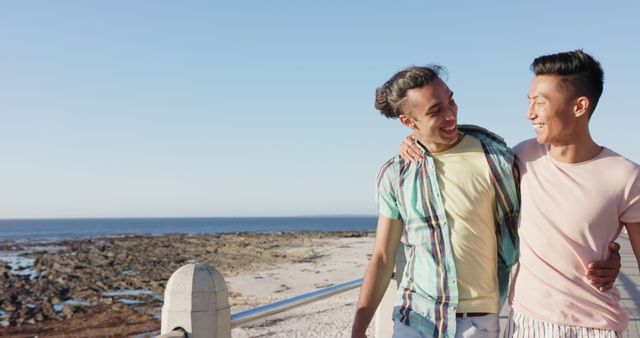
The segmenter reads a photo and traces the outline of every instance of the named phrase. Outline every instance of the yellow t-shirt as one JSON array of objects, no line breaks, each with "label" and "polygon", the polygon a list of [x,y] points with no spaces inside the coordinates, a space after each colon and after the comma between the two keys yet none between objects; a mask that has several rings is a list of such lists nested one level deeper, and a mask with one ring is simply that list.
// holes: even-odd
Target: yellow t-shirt
[{"label": "yellow t-shirt", "polygon": [[457,275],[459,302],[457,312],[477,312],[496,313],[500,312],[497,273],[497,242],[495,232],[495,193],[488,164],[480,142],[476,138],[467,135],[455,147],[443,152],[432,154],[435,163],[439,185],[444,202],[447,219],[451,233],[451,239]]}]

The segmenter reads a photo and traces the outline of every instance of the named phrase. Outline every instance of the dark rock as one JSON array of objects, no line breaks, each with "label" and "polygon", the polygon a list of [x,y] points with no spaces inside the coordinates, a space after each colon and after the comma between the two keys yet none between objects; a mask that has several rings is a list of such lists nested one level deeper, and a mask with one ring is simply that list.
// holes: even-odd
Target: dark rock
[{"label": "dark rock", "polygon": [[[194,236],[172,235],[154,237],[134,236],[88,240],[70,240],[52,244],[66,247],[63,251],[51,252],[41,251],[34,255],[35,260],[34,267],[41,274],[39,279],[20,278],[10,275],[8,265],[0,262],[0,307],[11,316],[7,321],[14,325],[76,317],[82,317],[84,312],[97,313],[128,311],[140,306],[123,304],[110,297],[103,297],[104,292],[114,290],[129,290],[140,289],[149,290],[158,295],[164,294],[166,283],[173,272],[186,262],[203,262],[215,267],[225,276],[230,276],[263,264],[272,265],[298,261],[314,261],[320,256],[309,249],[299,253],[289,253],[290,248],[308,246],[329,237],[352,237],[366,235],[358,233],[329,234],[325,233],[290,233],[280,232],[276,234],[260,234],[250,233]],[[161,302],[148,295],[129,297],[142,303],[151,308],[160,306]],[[66,300],[88,301],[90,306],[76,306],[62,303]],[[61,316],[55,312],[54,305],[63,304]],[[39,304],[34,308],[30,308],[25,304]],[[136,273],[122,273],[129,270]]]}]

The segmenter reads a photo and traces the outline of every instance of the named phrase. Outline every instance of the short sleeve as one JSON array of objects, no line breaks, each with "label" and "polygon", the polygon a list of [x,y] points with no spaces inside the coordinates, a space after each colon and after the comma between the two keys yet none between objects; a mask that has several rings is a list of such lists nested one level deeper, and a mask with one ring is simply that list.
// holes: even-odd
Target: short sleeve
[{"label": "short sleeve", "polygon": [[623,210],[620,217],[620,221],[624,223],[635,223],[640,222],[640,167],[636,168],[635,175],[632,175],[628,184],[625,190],[625,196]]},{"label": "short sleeve", "polygon": [[376,198],[379,213],[384,216],[393,219],[399,219],[401,218],[397,202],[397,185],[398,179],[397,168],[395,171],[394,161],[390,159],[380,170],[377,176],[376,183]]}]

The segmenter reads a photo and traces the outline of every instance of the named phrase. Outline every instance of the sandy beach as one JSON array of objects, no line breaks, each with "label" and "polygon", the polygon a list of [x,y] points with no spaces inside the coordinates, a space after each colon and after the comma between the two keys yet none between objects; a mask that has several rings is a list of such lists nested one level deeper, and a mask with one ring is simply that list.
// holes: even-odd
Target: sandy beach
[{"label": "sandy beach", "polygon": [[[201,235],[137,236],[56,242],[45,245],[0,243],[0,251],[5,258],[10,253],[18,253],[23,261],[32,262],[32,267],[0,262],[0,310],[1,336],[26,337],[146,337],[158,334],[160,314],[165,285],[172,272],[185,263],[202,262],[215,266],[223,275],[228,284],[232,313],[241,310],[302,294],[362,277],[373,245],[372,233],[289,233],[267,234],[242,233],[219,235]],[[232,337],[348,337],[359,290],[353,290],[337,296],[311,304],[232,330]]]},{"label": "sandy beach", "polygon": [[[318,289],[363,277],[373,244],[373,238],[367,237],[333,239],[314,249],[321,258],[308,262],[300,262],[271,269],[246,273],[227,279],[231,291],[243,295],[233,300],[247,303],[236,303],[232,311],[239,310],[246,306],[267,303],[303,294]],[[355,289],[345,293],[280,314],[263,321],[232,330],[232,337],[349,337],[353,317],[359,289]],[[373,336],[373,322],[369,331],[369,336]]]}]

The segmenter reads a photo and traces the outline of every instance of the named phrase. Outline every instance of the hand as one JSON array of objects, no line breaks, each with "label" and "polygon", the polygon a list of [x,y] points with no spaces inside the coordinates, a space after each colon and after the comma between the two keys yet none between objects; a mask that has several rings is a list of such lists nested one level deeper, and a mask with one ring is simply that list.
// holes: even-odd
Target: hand
[{"label": "hand", "polygon": [[589,263],[588,267],[587,276],[590,283],[602,292],[606,291],[612,288],[615,281],[620,271],[621,266],[620,245],[614,241],[609,244],[609,257],[607,260]]},{"label": "hand", "polygon": [[422,153],[416,144],[416,135],[410,135],[404,139],[400,146],[400,155],[404,160],[412,162],[418,162],[423,160]]}]

